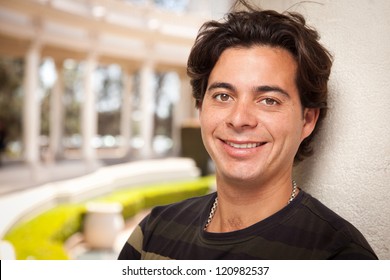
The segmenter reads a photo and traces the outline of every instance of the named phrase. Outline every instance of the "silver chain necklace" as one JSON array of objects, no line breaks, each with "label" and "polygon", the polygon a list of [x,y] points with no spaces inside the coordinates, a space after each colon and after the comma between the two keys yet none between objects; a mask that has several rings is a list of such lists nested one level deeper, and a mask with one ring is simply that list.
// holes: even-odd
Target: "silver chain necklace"
[{"label": "silver chain necklace", "polygon": [[[204,228],[205,231],[211,222],[215,214],[218,204],[218,197],[216,197],[212,207],[210,211],[210,213],[208,219]],[[294,199],[296,197],[297,185],[294,179],[292,182],[293,186],[291,195],[287,203],[287,205],[291,203]]]}]

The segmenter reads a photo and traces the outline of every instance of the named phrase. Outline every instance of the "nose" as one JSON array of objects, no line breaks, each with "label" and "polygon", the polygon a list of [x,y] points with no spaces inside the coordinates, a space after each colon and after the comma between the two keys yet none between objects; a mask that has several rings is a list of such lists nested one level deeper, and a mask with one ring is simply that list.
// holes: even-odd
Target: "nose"
[{"label": "nose", "polygon": [[258,125],[258,121],[255,108],[250,104],[243,102],[236,102],[236,103],[231,109],[231,111],[226,122],[229,127],[236,129],[240,129],[253,128],[257,126]]}]

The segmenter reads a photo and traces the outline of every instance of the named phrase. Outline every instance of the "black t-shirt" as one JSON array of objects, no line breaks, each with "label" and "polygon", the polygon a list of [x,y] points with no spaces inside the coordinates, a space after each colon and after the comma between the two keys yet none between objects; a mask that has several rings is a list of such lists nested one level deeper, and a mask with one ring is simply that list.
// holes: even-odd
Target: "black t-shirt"
[{"label": "black t-shirt", "polygon": [[174,204],[156,207],[136,228],[124,246],[118,259],[180,259],[184,260],[207,259],[260,259],[275,260],[290,259],[377,259],[376,255],[362,234],[352,225],[329,209],[316,199],[301,190],[298,195],[290,204],[271,216],[251,226],[241,230],[225,233],[210,233],[203,230],[216,195],[215,193],[200,197],[193,198]]}]

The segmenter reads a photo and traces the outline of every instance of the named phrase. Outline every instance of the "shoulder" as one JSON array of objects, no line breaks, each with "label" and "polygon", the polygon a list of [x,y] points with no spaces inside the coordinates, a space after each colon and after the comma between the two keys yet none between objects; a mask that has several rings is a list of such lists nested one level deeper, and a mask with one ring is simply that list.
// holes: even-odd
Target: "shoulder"
[{"label": "shoulder", "polygon": [[184,232],[188,232],[193,235],[195,229],[200,227],[202,223],[202,217],[208,212],[207,207],[215,198],[215,194],[210,194],[204,196],[191,198],[175,203],[167,205],[154,207],[151,211],[139,224],[134,230],[119,255],[119,259],[140,259],[145,258],[145,254],[149,254],[147,258],[160,258],[167,259],[164,256],[153,252],[159,251],[163,246],[169,246],[162,251],[165,252],[171,250],[168,240],[178,240],[183,237]]},{"label": "shoulder", "polygon": [[299,206],[300,208],[300,216],[302,221],[306,227],[315,232],[322,233],[323,236],[333,248],[335,253],[334,258],[339,257],[343,254],[344,258],[349,258],[346,254],[350,251],[350,258],[359,258],[358,254],[361,254],[375,258],[377,257],[371,247],[361,232],[356,227],[319,201],[308,193],[303,192],[303,197]]},{"label": "shoulder", "polygon": [[351,223],[346,220],[315,198],[309,194],[303,191],[303,196],[302,201],[300,206],[307,216],[311,216],[314,219],[318,220],[318,222],[328,226],[330,230],[338,231],[343,230],[351,231],[355,233],[358,231]]}]

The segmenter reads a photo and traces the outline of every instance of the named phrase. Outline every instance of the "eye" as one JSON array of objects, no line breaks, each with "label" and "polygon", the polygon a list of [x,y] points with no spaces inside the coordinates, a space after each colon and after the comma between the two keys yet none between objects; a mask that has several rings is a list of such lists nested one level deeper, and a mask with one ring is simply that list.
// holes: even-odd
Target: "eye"
[{"label": "eye", "polygon": [[224,93],[220,94],[216,94],[214,97],[215,99],[219,101],[226,102],[230,100],[232,98],[227,94],[223,94]]},{"label": "eye", "polygon": [[261,104],[262,103],[268,106],[274,106],[279,104],[280,103],[276,100],[272,98],[265,98],[261,100]]}]

